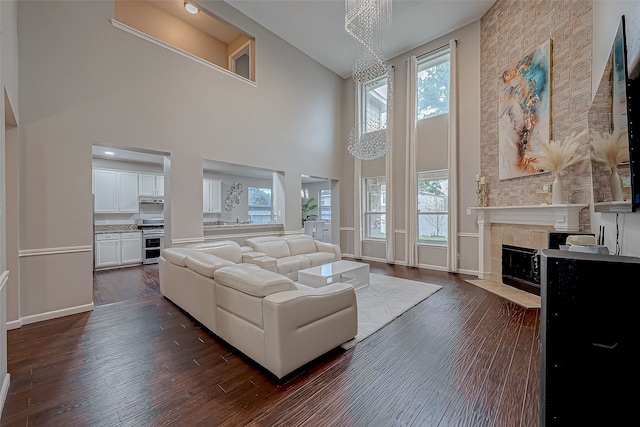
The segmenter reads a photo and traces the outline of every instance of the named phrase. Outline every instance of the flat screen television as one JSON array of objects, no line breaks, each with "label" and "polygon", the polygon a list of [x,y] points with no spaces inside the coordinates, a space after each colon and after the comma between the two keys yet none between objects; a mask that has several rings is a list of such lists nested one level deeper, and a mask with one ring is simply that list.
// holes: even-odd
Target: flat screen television
[{"label": "flat screen television", "polygon": [[629,155],[632,211],[635,212],[639,210],[640,204],[640,15],[627,20],[623,14],[622,19],[622,25],[624,37],[624,54],[627,106],[627,112],[629,143]]}]

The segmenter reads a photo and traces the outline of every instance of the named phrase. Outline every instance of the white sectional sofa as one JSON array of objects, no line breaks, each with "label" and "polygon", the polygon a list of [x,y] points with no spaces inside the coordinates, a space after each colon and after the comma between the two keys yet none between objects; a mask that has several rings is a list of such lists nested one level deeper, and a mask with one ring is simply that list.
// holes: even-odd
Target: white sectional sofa
[{"label": "white sectional sofa", "polygon": [[[295,283],[292,279],[276,272],[259,267],[255,262],[269,265],[269,261],[232,241],[223,241],[209,244],[164,249],[159,260],[160,284],[161,293],[189,314],[212,332],[280,378],[354,337],[357,333],[357,306],[355,292],[351,285],[338,283],[316,289]],[[247,254],[246,262],[242,262],[242,257]]]},{"label": "white sectional sofa", "polygon": [[[341,260],[341,251],[339,245],[314,240],[310,235],[300,235],[278,236],[264,236],[247,239],[245,243],[254,251],[245,254],[245,261],[255,263],[263,267],[284,275],[294,280],[298,280],[298,271],[303,269]],[[262,265],[262,263],[269,263],[269,265]]]}]

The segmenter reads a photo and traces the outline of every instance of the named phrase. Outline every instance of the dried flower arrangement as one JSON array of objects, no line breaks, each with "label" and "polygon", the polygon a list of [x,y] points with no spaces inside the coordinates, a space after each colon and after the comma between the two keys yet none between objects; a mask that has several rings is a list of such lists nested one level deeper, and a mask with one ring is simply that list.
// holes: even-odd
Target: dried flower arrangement
[{"label": "dried flower arrangement", "polygon": [[626,129],[616,131],[612,133],[591,131],[591,140],[592,158],[597,161],[604,163],[613,170],[618,164],[629,161],[628,131]]},{"label": "dried flower arrangement", "polygon": [[614,131],[613,133],[591,131],[591,142],[592,156],[593,160],[604,163],[611,169],[610,183],[612,199],[614,201],[622,201],[624,197],[622,189],[622,183],[618,174],[617,164],[629,161],[628,129]]},{"label": "dried flower arrangement", "polygon": [[587,134],[586,130],[577,134],[574,132],[561,142],[551,140],[548,142],[544,141],[540,141],[540,148],[539,152],[535,154],[535,159],[531,162],[541,171],[558,173],[567,168],[586,159],[588,156],[578,154],[578,150],[580,146],[580,139]]}]

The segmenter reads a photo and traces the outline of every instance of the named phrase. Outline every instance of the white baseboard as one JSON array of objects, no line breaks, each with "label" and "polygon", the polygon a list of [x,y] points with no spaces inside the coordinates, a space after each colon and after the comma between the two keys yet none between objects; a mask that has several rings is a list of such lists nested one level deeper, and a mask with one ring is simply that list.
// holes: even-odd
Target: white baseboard
[{"label": "white baseboard", "polygon": [[22,325],[25,325],[38,322],[71,315],[89,311],[93,311],[94,307],[93,301],[89,304],[88,304],[47,312],[24,317],[21,318]]},{"label": "white baseboard", "polygon": [[17,329],[21,327],[22,326],[22,322],[21,319],[17,319],[19,320],[15,320],[7,322],[6,326],[7,328],[7,330]]},{"label": "white baseboard", "polygon": [[0,415],[1,417],[6,397],[7,397],[10,383],[10,374],[6,373],[2,383],[2,387],[0,391]]},{"label": "white baseboard", "polygon": [[479,272],[477,270],[459,269],[456,273],[465,274],[477,276],[479,275]]},{"label": "white baseboard", "polygon": [[441,271],[448,272],[448,270],[446,266],[442,266],[423,264],[418,264],[417,267],[420,268],[438,271]]}]

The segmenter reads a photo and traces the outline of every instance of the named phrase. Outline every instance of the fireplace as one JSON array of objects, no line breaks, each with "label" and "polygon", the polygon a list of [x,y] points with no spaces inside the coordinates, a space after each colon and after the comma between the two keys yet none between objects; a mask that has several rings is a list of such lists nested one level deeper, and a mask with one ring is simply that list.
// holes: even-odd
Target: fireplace
[{"label": "fireplace", "polygon": [[539,267],[540,263],[539,250],[535,249],[502,244],[502,281],[503,283],[536,295],[540,295],[540,274]]},{"label": "fireplace", "polygon": [[549,246],[547,232],[576,233],[580,231],[580,212],[589,206],[586,204],[554,204],[546,205],[471,207],[467,209],[467,214],[477,213],[478,235],[478,278],[498,282],[502,282],[502,244],[538,249],[543,249]]}]

